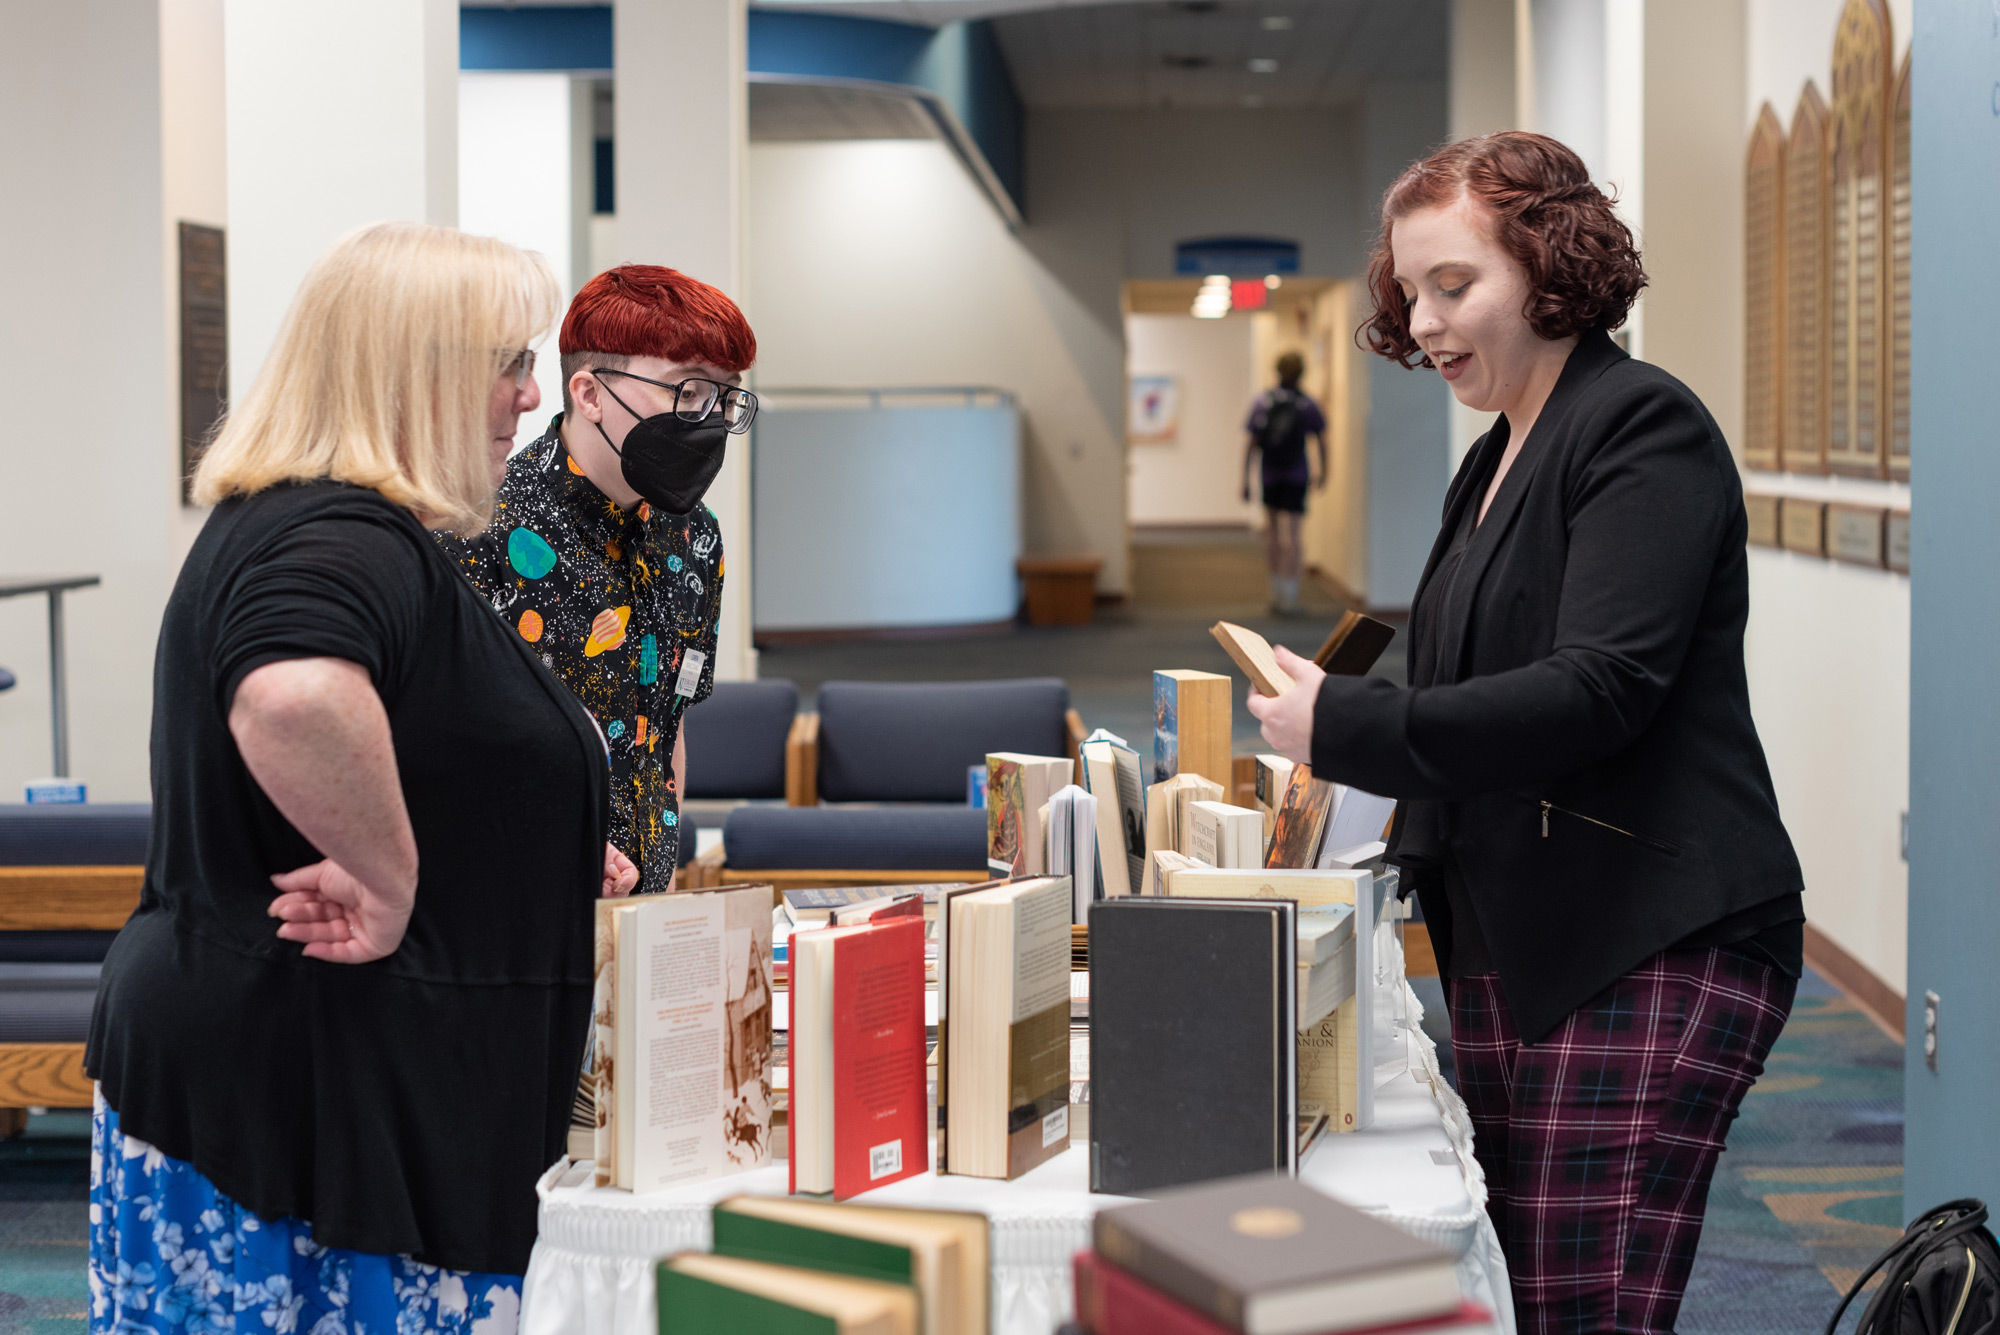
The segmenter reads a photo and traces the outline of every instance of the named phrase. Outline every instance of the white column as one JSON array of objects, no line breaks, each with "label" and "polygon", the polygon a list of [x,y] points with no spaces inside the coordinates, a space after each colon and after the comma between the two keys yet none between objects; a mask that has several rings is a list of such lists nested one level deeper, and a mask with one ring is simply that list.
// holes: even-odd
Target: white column
[{"label": "white column", "polygon": [[[75,4],[0,4],[0,186],[0,250],[5,268],[0,364],[9,368],[13,397],[0,498],[0,573],[101,573],[103,584],[65,596],[70,767],[96,801],[146,800],[152,651],[171,575],[169,518],[177,509],[177,424],[168,413],[161,105],[161,0],[78,0]],[[20,681],[0,698],[0,801],[21,802],[24,781],[52,772],[46,601],[37,596],[0,601],[0,660]]]},{"label": "white column", "polygon": [[447,0],[226,0],[225,23],[229,236],[230,378],[239,394],[254,377],[306,268],[335,238],[359,225],[380,220],[410,220],[455,226],[457,215],[458,6]]},{"label": "white column", "polygon": [[[621,262],[662,264],[712,284],[740,301],[744,291],[744,232],[747,147],[747,0],[617,0],[615,15],[616,124],[615,133],[618,251]],[[733,438],[725,465],[705,499],[719,519],[725,548],[726,576],[716,667],[718,679],[751,678],[756,672],[750,613],[750,438]]]},{"label": "white column", "polygon": [[[1525,0],[1453,0],[1451,17],[1448,138],[1455,140],[1518,128],[1520,64],[1516,54],[1517,19],[1527,12]],[[1454,398],[1449,405],[1450,465],[1454,473],[1478,437],[1490,429],[1498,415],[1469,409]]]}]

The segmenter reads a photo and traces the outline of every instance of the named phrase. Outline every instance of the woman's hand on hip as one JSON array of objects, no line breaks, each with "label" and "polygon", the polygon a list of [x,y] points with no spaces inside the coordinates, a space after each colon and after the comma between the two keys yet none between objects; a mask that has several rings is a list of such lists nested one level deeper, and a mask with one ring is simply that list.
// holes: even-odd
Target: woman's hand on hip
[{"label": "woman's hand on hip", "polygon": [[1247,708],[1260,722],[1262,736],[1273,749],[1297,763],[1310,763],[1314,713],[1319,688],[1326,675],[1315,663],[1277,645],[1274,649],[1278,664],[1294,681],[1293,687],[1275,698],[1263,696],[1253,688],[1247,700]]},{"label": "woman's hand on hip", "polygon": [[640,875],[631,860],[612,844],[607,842],[601,893],[602,898],[620,897],[629,894],[637,885]]},{"label": "woman's hand on hip", "polygon": [[386,894],[369,887],[330,858],[271,877],[280,893],[267,908],[269,915],[283,920],[276,932],[280,939],[304,943],[304,956],[333,963],[361,964],[392,955],[403,938],[414,903],[414,890]]}]

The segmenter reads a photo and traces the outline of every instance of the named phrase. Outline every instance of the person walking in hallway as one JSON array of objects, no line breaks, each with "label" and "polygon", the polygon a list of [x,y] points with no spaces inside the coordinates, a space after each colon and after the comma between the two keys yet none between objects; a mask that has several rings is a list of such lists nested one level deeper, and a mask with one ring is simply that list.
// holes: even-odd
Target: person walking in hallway
[{"label": "person walking in hallway", "polygon": [[1297,684],[1278,698],[1250,697],[1267,741],[1323,778],[1399,798],[1389,856],[1421,899],[1446,980],[1454,1053],[1523,1332],[1672,1332],[1692,1267],[1710,1185],[1727,1132],[1787,1018],[1802,969],[1803,881],[1750,710],[1744,654],[1749,588],[1742,481],[1725,438],[1695,393],[1661,369],[1633,359],[1611,339],[1647,280],[1629,231],[1574,151],[1542,135],[1508,132],[1452,144],[1407,170],[1388,191],[1369,282],[1375,310],[1363,329],[1372,350],[1403,365],[1436,368],[1462,404],[1500,417],[1468,454],[1445,495],[1441,528],[1414,597],[1407,687],[1380,678],[1332,677],[1287,650],[1277,656]]},{"label": "person walking in hallway", "polygon": [[[1299,590],[1302,566],[1301,528],[1308,490],[1323,490],[1328,474],[1325,418],[1318,404],[1299,388],[1305,364],[1297,352],[1286,352],[1277,359],[1278,386],[1256,398],[1246,425],[1248,433],[1244,463],[1243,500],[1251,500],[1250,473],[1253,461],[1261,454],[1261,494],[1266,513],[1267,559],[1272,590],[1271,609],[1280,616],[1295,616],[1302,613]],[[1306,447],[1309,436],[1316,442],[1318,469],[1313,473]]]}]

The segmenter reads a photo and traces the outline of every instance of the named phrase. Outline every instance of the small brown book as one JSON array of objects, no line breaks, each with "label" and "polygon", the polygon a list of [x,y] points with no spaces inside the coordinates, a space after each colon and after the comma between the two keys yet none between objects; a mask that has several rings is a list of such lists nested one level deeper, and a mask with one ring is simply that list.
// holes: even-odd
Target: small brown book
[{"label": "small brown book", "polygon": [[1094,1248],[1099,1255],[1244,1335],[1290,1335],[1371,1327],[1452,1314],[1461,1302],[1452,1255],[1287,1177],[1271,1173],[1162,1192],[1149,1202],[1099,1211],[1094,1222]]},{"label": "small brown book", "polygon": [[1314,656],[1314,663],[1330,675],[1360,676],[1366,674],[1394,638],[1395,629],[1385,623],[1354,611],[1347,611]]}]

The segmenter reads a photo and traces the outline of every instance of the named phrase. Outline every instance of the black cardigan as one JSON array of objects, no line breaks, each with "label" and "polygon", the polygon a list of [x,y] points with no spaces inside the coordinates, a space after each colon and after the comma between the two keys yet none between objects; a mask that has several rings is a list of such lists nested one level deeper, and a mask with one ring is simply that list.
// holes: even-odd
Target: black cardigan
[{"label": "black cardigan", "polygon": [[[1448,849],[1464,873],[1486,942],[1524,1041],[1535,1042],[1589,998],[1657,952],[1735,913],[1802,890],[1802,872],[1784,827],[1750,710],[1742,644],[1748,609],[1746,522],[1739,475],[1719,428],[1693,393],[1661,369],[1631,359],[1601,331],[1583,335],[1465,555],[1438,627],[1435,680],[1400,688],[1383,679],[1327,677],[1316,701],[1311,757],[1314,774],[1401,799],[1393,855],[1422,895],[1427,920],[1448,955],[1451,917],[1436,874]],[[1430,581],[1466,506],[1477,505],[1509,438],[1505,417],[1469,453],[1447,494],[1443,525],[1422,578]]]}]

